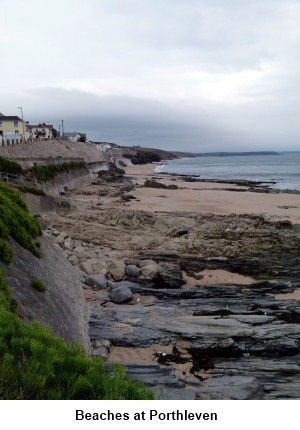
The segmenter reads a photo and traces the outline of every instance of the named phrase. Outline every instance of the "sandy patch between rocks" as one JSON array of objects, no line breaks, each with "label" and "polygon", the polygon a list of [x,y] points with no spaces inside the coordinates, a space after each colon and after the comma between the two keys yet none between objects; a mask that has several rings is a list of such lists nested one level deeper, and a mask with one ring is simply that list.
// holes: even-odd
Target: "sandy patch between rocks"
[{"label": "sandy patch between rocks", "polygon": [[293,293],[279,294],[274,296],[275,299],[280,300],[300,300],[300,289],[296,289]]},{"label": "sandy patch between rocks", "polygon": [[183,277],[186,282],[183,286],[183,288],[189,288],[197,286],[205,285],[206,286],[214,284],[227,284],[229,283],[243,285],[250,285],[256,282],[254,278],[227,271],[222,269],[218,269],[214,270],[205,269],[197,274],[197,279],[190,277],[184,272]]},{"label": "sandy patch between rocks", "polygon": [[[107,361],[111,362],[124,363],[157,363],[157,359],[156,354],[162,353],[163,354],[173,354],[173,345],[166,345],[154,344],[149,347],[145,348],[126,347],[114,346],[111,347],[110,352],[108,356]],[[191,344],[190,342],[183,340],[178,340],[176,343],[176,347],[188,361],[185,363],[180,364],[176,363],[170,363],[167,365],[182,375],[190,375],[190,370],[192,366],[192,359],[187,350],[187,349]]]}]

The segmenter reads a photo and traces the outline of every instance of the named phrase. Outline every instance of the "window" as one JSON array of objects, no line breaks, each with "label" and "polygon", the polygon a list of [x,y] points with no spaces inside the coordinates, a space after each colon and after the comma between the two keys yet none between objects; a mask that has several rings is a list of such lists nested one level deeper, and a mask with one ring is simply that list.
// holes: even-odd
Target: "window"
[{"label": "window", "polygon": [[19,135],[19,130],[15,130],[15,135]]},{"label": "window", "polygon": [[0,119],[0,127],[2,127],[2,121]]},{"label": "window", "polygon": [[14,127],[18,127],[18,121],[14,121]]}]

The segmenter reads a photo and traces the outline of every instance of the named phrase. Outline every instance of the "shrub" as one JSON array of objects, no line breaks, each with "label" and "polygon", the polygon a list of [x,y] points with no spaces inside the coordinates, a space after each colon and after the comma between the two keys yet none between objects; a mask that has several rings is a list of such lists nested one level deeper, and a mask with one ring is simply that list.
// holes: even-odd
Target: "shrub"
[{"label": "shrub", "polygon": [[36,278],[31,281],[31,286],[35,289],[40,292],[45,292],[46,288],[44,282],[41,280],[37,278]]}]

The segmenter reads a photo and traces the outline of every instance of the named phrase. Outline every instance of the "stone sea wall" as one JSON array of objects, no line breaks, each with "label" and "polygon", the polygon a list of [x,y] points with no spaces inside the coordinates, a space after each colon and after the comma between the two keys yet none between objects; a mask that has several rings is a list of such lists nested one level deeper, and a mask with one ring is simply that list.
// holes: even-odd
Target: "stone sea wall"
[{"label": "stone sea wall", "polygon": [[[82,272],[67,261],[57,249],[46,237],[42,237],[41,244],[42,258],[38,259],[28,251],[19,246],[15,241],[10,242],[14,252],[13,262],[8,266],[0,262],[0,267],[5,268],[7,281],[10,287],[11,295],[18,303],[18,312],[25,320],[30,322],[36,320],[45,325],[51,327],[53,334],[61,337],[70,343],[77,342],[83,345],[85,350],[89,353],[90,345],[87,329],[88,309],[83,295],[82,282]],[[46,287],[45,292],[38,292],[31,285],[31,281],[35,278],[41,279]]]}]

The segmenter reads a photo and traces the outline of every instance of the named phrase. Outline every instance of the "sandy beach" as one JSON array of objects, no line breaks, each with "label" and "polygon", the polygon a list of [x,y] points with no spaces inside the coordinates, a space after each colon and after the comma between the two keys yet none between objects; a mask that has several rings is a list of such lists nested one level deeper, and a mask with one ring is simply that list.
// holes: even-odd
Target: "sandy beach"
[{"label": "sandy beach", "polygon": [[[266,366],[265,359],[257,359],[262,351],[269,351],[263,340],[272,330],[271,345],[272,352],[268,364],[276,377],[277,370],[295,364],[284,356],[297,337],[298,329],[289,330],[295,318],[299,289],[295,281],[299,273],[299,228],[293,225],[300,224],[300,194],[270,192],[244,184],[186,181],[184,177],[156,172],[157,163],[126,166],[124,175],[114,169],[96,175],[91,183],[72,190],[65,196],[66,210],[62,206],[62,212],[43,221],[54,229],[54,240],[57,245],[57,231],[69,237],[60,246],[69,260],[88,275],[104,276],[110,284],[108,289],[87,284],[85,297],[90,309],[90,336],[95,355],[102,355],[107,361],[123,363],[134,372],[137,367],[145,377],[152,371],[160,381],[166,376],[156,372],[172,370],[171,375],[187,387],[185,393],[190,393],[191,387],[196,387],[214,391],[214,381],[220,381],[220,390],[224,390],[222,377],[227,378],[228,356],[233,370],[241,369],[232,381],[237,391],[236,398],[243,398],[244,393],[239,391],[244,376],[264,382]],[[120,287],[125,290],[127,281],[134,283],[130,285],[131,294],[124,302],[113,300],[111,292]],[[172,185],[176,189],[147,187],[143,184],[148,178],[167,186]],[[167,282],[178,277],[183,281],[176,288]],[[290,384],[296,383],[291,380],[280,384],[280,393]],[[244,336],[250,353],[244,358]],[[256,393],[249,394],[248,382],[245,388],[246,395],[255,398]],[[215,348],[216,344],[224,353],[224,361]],[[241,357],[236,357],[235,350],[241,351]],[[70,241],[75,245],[70,251]],[[166,398],[172,398],[172,393],[168,393]]]},{"label": "sandy beach", "polygon": [[[187,182],[176,176],[161,174],[154,171],[157,166],[154,162],[153,164],[139,165],[129,166],[125,168],[126,173],[138,187],[131,193],[137,199],[131,201],[129,205],[130,209],[143,210],[154,212],[160,211],[164,212],[185,211],[207,213],[212,213],[218,215],[227,215],[232,213],[239,214],[263,214],[270,217],[273,221],[280,220],[288,220],[294,224],[300,224],[300,194],[294,194],[282,193],[274,194],[268,193],[248,192],[246,187],[231,184],[203,182]],[[166,185],[177,184],[178,190],[158,189],[141,187],[146,179],[152,178]]]}]

